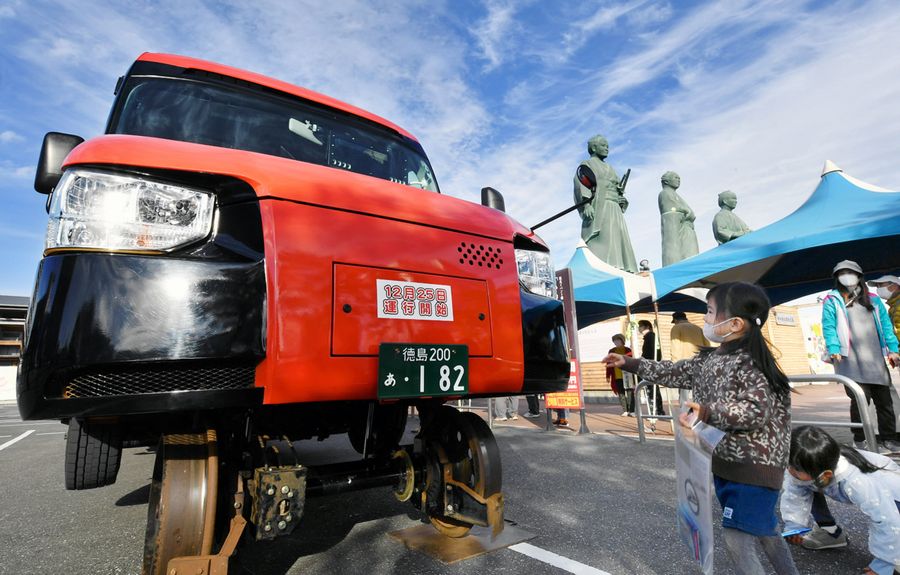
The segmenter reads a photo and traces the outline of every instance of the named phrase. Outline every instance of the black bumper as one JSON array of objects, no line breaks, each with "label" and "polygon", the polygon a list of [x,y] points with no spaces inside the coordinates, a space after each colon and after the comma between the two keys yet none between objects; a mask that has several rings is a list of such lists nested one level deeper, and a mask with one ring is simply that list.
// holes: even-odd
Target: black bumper
[{"label": "black bumper", "polygon": [[525,369],[523,393],[541,393],[565,391],[568,385],[570,370],[567,339],[562,302],[533,294],[522,289],[520,294],[522,308],[523,338]]},{"label": "black bumper", "polygon": [[18,404],[22,419],[59,418],[93,415],[116,415],[216,408],[260,404],[262,393],[254,388],[254,368],[264,356],[266,289],[263,260],[224,261],[208,258],[181,259],[169,256],[146,256],[79,253],[47,256],[40,265],[28,320],[17,388]]}]

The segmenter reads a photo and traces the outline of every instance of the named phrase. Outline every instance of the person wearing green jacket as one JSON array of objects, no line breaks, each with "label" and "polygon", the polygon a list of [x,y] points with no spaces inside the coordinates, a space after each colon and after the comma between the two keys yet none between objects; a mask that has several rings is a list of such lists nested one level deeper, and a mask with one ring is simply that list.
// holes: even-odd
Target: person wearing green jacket
[{"label": "person wearing green jacket", "polygon": [[888,313],[896,335],[900,333],[900,279],[895,275],[885,275],[869,282],[869,284],[876,288],[877,294],[886,301],[889,309]]}]

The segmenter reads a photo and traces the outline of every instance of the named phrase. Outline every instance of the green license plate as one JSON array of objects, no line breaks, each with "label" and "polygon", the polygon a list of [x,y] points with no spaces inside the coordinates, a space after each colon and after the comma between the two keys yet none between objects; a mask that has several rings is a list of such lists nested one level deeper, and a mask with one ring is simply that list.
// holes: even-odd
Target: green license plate
[{"label": "green license plate", "polygon": [[390,343],[381,343],[379,350],[378,391],[377,395],[379,399],[466,395],[468,391],[468,347],[464,345],[449,345]]}]

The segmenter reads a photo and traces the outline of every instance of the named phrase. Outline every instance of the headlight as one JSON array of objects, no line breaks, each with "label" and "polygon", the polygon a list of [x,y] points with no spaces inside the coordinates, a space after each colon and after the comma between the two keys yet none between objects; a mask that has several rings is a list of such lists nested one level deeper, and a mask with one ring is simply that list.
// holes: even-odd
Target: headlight
[{"label": "headlight", "polygon": [[52,194],[45,246],[47,250],[66,248],[83,248],[116,251],[163,251],[175,248],[203,238],[211,232],[215,202],[213,195],[199,190],[159,183],[134,176],[123,176],[89,170],[75,169],[66,172]]},{"label": "headlight", "polygon": [[530,250],[516,249],[515,252],[519,278],[530,292],[557,299],[556,277],[551,259],[548,253]]}]

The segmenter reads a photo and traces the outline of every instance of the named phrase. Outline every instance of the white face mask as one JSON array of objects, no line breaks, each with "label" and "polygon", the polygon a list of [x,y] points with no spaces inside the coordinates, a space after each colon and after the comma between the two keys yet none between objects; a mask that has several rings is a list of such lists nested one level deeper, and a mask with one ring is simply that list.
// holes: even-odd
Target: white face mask
[{"label": "white face mask", "polygon": [[714,324],[704,323],[703,332],[704,336],[710,341],[716,343],[721,343],[728,337],[734,333],[733,331],[723,335],[719,335],[715,333],[715,328],[732,320],[734,318],[729,318],[721,322]]},{"label": "white face mask", "polygon": [[877,288],[876,292],[877,292],[878,296],[886,300],[888,300],[894,295],[887,286],[882,286]]},{"label": "white face mask", "polygon": [[856,274],[852,273],[843,273],[838,276],[838,280],[843,286],[848,287],[853,287],[857,286],[859,282],[859,278]]}]

